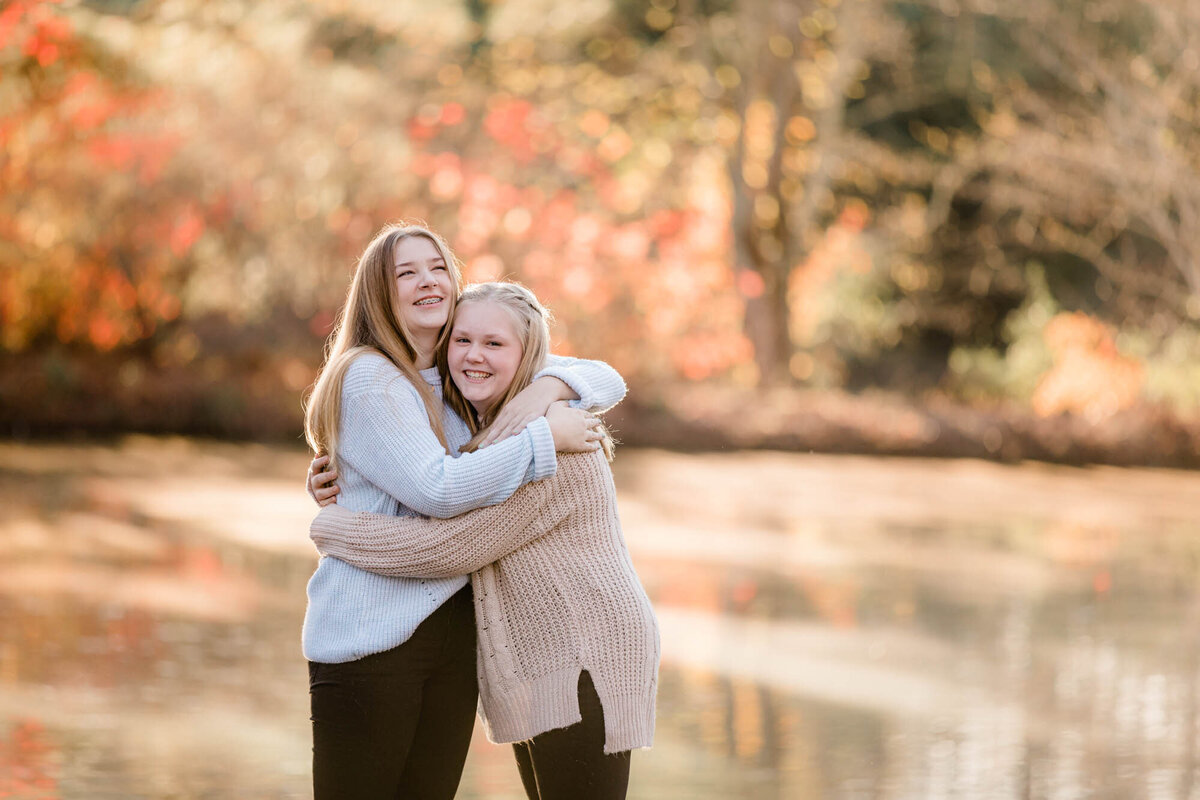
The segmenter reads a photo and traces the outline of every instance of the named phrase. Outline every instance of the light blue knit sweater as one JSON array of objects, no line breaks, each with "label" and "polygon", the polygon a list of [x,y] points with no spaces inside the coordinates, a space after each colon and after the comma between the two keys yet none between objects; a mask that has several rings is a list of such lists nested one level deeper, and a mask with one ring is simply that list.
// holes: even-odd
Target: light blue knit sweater
[{"label": "light blue knit sweater", "polygon": [[[534,421],[520,434],[473,453],[448,457],[430,427],[425,408],[415,387],[383,356],[364,355],[351,364],[344,379],[339,452],[338,503],[348,510],[445,518],[507,499],[521,484],[553,475],[557,467],[552,436],[545,418]],[[335,558],[323,557],[308,584],[308,605],[302,633],[303,656],[312,662],[341,663],[390,649],[406,641],[422,621],[469,581],[466,576],[422,579],[386,577],[361,570]],[[613,406],[625,396],[625,384],[617,372],[602,362],[551,356],[547,368],[538,374],[560,378],[580,396],[572,405],[599,412]],[[467,424],[443,404],[443,421],[448,442],[454,452],[471,438]],[[440,397],[441,386],[436,367],[420,372]]]}]

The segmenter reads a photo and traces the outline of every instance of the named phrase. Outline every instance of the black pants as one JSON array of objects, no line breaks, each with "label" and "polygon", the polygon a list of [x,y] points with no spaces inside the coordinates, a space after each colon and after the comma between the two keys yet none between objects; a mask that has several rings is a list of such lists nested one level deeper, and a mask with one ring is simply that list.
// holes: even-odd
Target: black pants
[{"label": "black pants", "polygon": [[342,664],[309,663],[313,737],[313,775],[315,800],[453,799],[459,783],[473,728],[477,698],[474,613],[469,585],[449,599],[419,626],[410,639],[394,649]]},{"label": "black pants", "polygon": [[602,707],[590,675],[585,671],[580,676],[578,687],[581,721],[569,727],[543,733],[528,741],[514,744],[514,751],[525,792],[530,800],[625,800],[630,768],[629,751],[608,755],[603,753],[605,735]]}]

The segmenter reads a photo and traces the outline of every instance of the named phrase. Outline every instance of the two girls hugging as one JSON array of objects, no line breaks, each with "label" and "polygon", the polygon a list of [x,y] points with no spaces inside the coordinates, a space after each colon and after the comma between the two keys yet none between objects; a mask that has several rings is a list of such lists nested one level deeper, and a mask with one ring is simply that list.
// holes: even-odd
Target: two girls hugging
[{"label": "two girls hugging", "polygon": [[453,798],[460,779],[477,709],[492,742],[512,743],[523,787],[534,800],[626,797],[631,749],[651,746],[660,645],[657,624],[622,537],[610,468],[611,441],[595,415],[624,398],[625,382],[605,363],[550,355],[548,313],[529,289],[513,283],[481,283],[462,288],[457,261],[441,237],[419,225],[390,225],[378,234],[361,256],[305,415],[308,441],[319,455],[310,468],[309,491],[322,507],[309,532],[323,556],[309,583],[302,643],[310,674],[315,798]]}]

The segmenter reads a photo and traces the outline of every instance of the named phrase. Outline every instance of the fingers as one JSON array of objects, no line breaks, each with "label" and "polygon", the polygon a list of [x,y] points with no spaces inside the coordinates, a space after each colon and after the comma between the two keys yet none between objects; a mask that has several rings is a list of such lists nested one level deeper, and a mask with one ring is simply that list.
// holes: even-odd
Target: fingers
[{"label": "fingers", "polygon": [[479,446],[484,447],[522,432],[530,423],[541,415],[529,411],[523,416],[509,420],[498,419],[486,437]]},{"label": "fingers", "polygon": [[310,482],[313,484],[314,489],[320,486],[336,481],[338,474],[336,471],[331,470],[331,471],[316,473],[310,478]]},{"label": "fingers", "polygon": [[556,450],[560,452],[573,452],[580,453],[594,451],[602,447],[605,432],[598,416],[580,409],[571,408],[565,403],[554,403],[546,415],[554,438]]},{"label": "fingers", "polygon": [[336,502],[336,495],[341,491],[336,482],[338,475],[337,470],[330,470],[322,472],[315,472],[328,463],[330,459],[326,456],[322,456],[313,460],[310,470],[309,484],[313,497],[321,507]]},{"label": "fingers", "polygon": [[481,444],[481,446],[486,446],[509,436],[515,432],[515,423],[506,421],[499,425],[493,425],[492,428]]}]

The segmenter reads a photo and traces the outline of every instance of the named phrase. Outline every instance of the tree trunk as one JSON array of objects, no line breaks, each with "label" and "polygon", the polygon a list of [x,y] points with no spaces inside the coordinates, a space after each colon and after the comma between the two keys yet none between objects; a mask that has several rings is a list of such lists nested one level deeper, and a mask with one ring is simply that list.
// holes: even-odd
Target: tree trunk
[{"label": "tree trunk", "polygon": [[790,310],[787,302],[786,291],[772,291],[772,287],[768,285],[760,296],[747,298],[745,302],[744,331],[754,346],[755,360],[758,371],[760,385],[775,386],[791,382],[790,360],[793,352],[793,344],[790,336],[789,325]]}]

